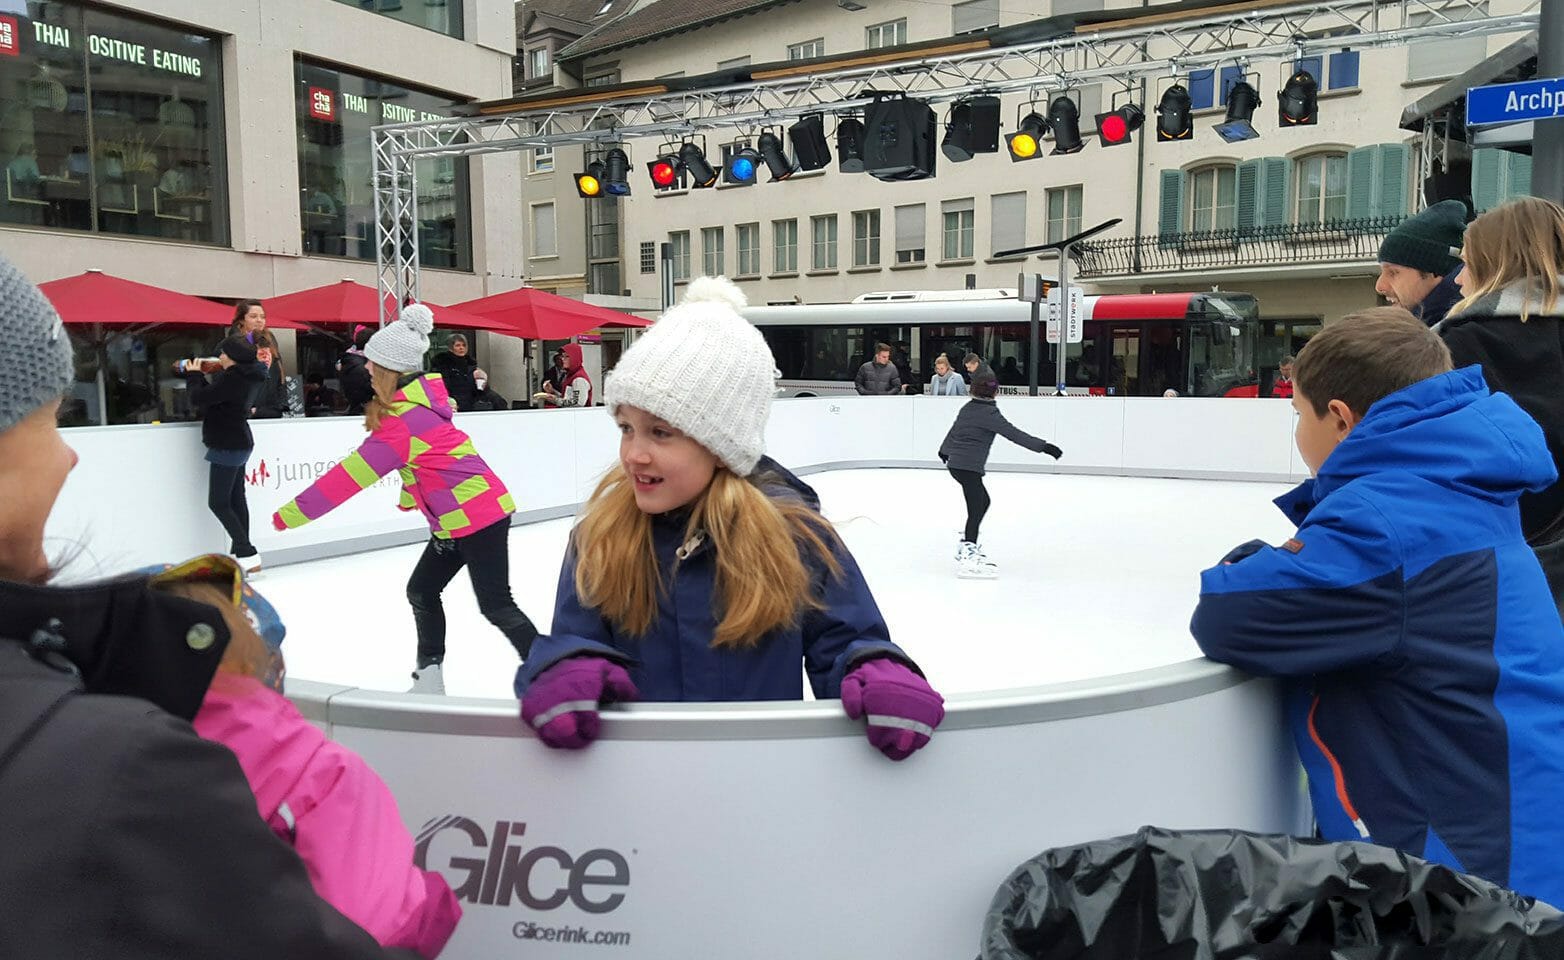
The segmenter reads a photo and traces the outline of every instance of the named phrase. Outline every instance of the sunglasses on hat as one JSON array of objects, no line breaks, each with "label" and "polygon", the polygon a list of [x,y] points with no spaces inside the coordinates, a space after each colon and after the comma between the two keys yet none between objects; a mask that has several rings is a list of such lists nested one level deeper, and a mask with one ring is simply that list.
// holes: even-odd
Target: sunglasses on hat
[{"label": "sunglasses on hat", "polygon": [[209,554],[196,557],[178,564],[165,564],[144,568],[138,572],[148,575],[148,584],[154,588],[173,584],[212,583],[224,589],[230,597],[233,608],[244,613],[251,626],[261,636],[272,656],[272,662],[262,682],[282,693],[284,666],[281,649],[286,630],[275,608],[249,585],[239,562],[231,556],[220,554]]}]

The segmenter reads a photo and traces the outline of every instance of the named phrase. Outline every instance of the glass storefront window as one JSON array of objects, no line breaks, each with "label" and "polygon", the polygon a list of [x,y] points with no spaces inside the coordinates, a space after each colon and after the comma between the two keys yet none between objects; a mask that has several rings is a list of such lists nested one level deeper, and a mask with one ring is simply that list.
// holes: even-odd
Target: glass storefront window
[{"label": "glass storefront window", "polygon": [[89,7],[52,0],[0,1],[0,158],[5,162],[5,191],[0,200],[0,223],[220,244],[228,241],[220,44],[216,39]]},{"label": "glass storefront window", "polygon": [[[376,240],[372,167],[371,127],[384,123],[438,119],[449,116],[450,98],[300,60],[296,61],[298,147],[300,170],[303,246],[306,253],[374,260]],[[421,265],[471,271],[471,207],[467,158],[431,158],[416,162],[419,254]]]},{"label": "glass storefront window", "polygon": [[342,3],[454,37],[459,39],[463,38],[462,0],[337,0]]}]

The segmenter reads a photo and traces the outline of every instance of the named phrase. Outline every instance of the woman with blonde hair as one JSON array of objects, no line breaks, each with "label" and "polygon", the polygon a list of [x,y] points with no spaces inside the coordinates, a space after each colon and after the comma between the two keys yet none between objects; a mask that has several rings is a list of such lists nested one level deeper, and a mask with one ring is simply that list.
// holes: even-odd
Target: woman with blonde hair
[{"label": "woman with blonde hair", "polygon": [[[1544,199],[1529,197],[1511,201],[1481,216],[1468,226],[1461,256],[1463,267],[1457,279],[1465,296],[1436,329],[1450,349],[1457,367],[1479,363],[1490,388],[1510,395],[1541,427],[1556,466],[1564,473],[1564,207]],[[1542,564],[1562,616],[1564,612],[1564,483],[1556,482],[1546,490],[1521,497],[1522,529]]]},{"label": "woman with blonde hair", "polygon": [[935,374],[930,380],[931,394],[937,396],[964,396],[968,394],[968,388],[966,382],[959,373],[954,372],[948,356],[942,352],[935,360]]},{"label": "woman with blonde hair", "polygon": [[561,572],[551,634],[541,637],[515,679],[523,720],[548,746],[580,749],[597,738],[601,702],[634,700],[675,701],[801,700],[804,671],[818,699],[840,698],[850,718],[866,717],[869,742],[892,760],[902,760],[927,743],[943,716],[942,699],[895,643],[854,559],[821,514],[814,490],[764,454],[764,431],[777,376],[774,359],[761,334],[739,314],[745,298],[732,283],[721,277],[696,279],[685,296],[627,350],[606,382],[605,400],[620,432],[620,463],[605,476],[579,516]]}]

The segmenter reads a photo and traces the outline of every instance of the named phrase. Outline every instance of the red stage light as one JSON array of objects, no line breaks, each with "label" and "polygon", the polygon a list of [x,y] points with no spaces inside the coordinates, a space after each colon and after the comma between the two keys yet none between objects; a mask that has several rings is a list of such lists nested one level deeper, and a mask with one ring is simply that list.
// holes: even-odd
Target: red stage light
[{"label": "red stage light", "polygon": [[653,164],[651,171],[651,179],[656,187],[663,188],[672,186],[677,178],[677,173],[673,164],[665,161],[659,161]]},{"label": "red stage light", "polygon": [[1128,126],[1123,117],[1117,114],[1111,114],[1105,117],[1101,132],[1103,141],[1107,143],[1119,143],[1127,137],[1129,132]]}]

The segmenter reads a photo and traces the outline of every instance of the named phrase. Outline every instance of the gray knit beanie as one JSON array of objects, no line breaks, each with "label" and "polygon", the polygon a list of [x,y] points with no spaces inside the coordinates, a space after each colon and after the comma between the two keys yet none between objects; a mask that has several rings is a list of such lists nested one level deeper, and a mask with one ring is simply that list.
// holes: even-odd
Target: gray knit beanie
[{"label": "gray knit beanie", "polygon": [[1405,220],[1390,231],[1382,242],[1377,258],[1379,262],[1408,267],[1439,276],[1447,275],[1460,265],[1459,257],[1467,221],[1467,207],[1460,200],[1445,200],[1434,204]]},{"label": "gray knit beanie", "polygon": [[71,345],[58,314],[39,289],[8,260],[0,255],[0,432],[6,431],[41,407],[59,400],[75,380]]},{"label": "gray knit beanie", "polygon": [[401,373],[410,373],[424,370],[424,358],[430,347],[429,336],[435,326],[432,311],[420,302],[403,306],[399,318],[383,327],[370,338],[364,349],[365,356],[378,367]]}]

